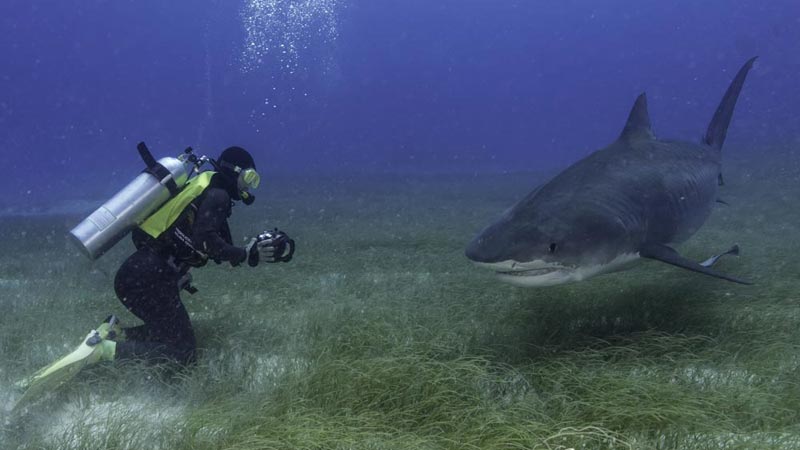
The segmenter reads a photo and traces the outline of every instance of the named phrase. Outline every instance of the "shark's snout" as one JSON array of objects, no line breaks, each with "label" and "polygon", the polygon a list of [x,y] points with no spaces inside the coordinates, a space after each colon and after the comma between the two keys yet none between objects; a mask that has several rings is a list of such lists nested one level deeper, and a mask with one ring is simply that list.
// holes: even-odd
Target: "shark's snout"
[{"label": "shark's snout", "polygon": [[487,233],[482,233],[474,238],[468,245],[465,251],[465,256],[470,260],[476,263],[494,263],[508,259],[503,253],[504,248],[496,239],[492,239],[485,234]]},{"label": "shark's snout", "polygon": [[515,253],[519,243],[523,241],[513,227],[509,227],[506,219],[502,219],[485,228],[469,242],[465,250],[465,254],[468,259],[476,263],[495,263],[510,260],[520,260],[519,255]]},{"label": "shark's snout", "polygon": [[465,251],[465,255],[470,261],[477,262],[490,262],[482,248],[482,241],[479,235],[469,243]]}]

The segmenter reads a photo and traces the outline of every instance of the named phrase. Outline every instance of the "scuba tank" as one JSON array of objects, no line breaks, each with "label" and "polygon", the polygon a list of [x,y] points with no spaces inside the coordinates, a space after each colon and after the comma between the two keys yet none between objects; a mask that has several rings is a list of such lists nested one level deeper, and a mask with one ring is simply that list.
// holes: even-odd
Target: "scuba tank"
[{"label": "scuba tank", "polygon": [[198,158],[193,154],[191,148],[187,148],[184,153],[176,157],[165,157],[156,161],[145,144],[141,142],[136,146],[146,166],[145,170],[126,186],[69,232],[83,253],[92,260],[96,259],[116,244],[121,239],[171,198],[179,193],[191,176],[208,159],[204,157]]}]

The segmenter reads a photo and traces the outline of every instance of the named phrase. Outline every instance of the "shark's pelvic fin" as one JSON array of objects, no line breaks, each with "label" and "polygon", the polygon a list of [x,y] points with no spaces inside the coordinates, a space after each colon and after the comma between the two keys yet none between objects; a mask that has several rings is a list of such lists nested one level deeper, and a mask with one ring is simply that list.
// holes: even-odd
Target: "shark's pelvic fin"
[{"label": "shark's pelvic fin", "polygon": [[733,282],[748,285],[753,284],[751,282],[726,275],[704,266],[696,262],[683,257],[670,247],[659,243],[647,243],[640,248],[639,253],[641,257],[657,260],[679,267],[711,276]]},{"label": "shark's pelvic fin", "polygon": [[706,133],[703,139],[703,143],[717,149],[721,149],[725,139],[728,127],[730,123],[737,100],[747,75],[757,57],[753,57],[744,64],[735,76],[723,97],[710,123]]},{"label": "shark's pelvic fin", "polygon": [[647,104],[646,94],[642,93],[637,98],[630,113],[625,126],[621,134],[619,139],[626,140],[651,139],[655,137],[651,127],[651,123],[648,111]]}]

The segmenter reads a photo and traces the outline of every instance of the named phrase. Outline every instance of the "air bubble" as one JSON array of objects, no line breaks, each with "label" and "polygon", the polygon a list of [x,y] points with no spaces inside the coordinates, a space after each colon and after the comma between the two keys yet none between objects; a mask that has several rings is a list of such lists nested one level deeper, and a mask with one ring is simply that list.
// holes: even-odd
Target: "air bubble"
[{"label": "air bubble", "polygon": [[[323,44],[334,42],[338,36],[338,7],[342,0],[247,0],[241,14],[246,39],[241,58],[241,70],[245,72],[253,71],[265,66],[267,57],[278,62],[277,67],[297,67],[301,56],[297,48],[306,50],[311,40],[321,40]],[[272,49],[279,49],[277,53]]]}]

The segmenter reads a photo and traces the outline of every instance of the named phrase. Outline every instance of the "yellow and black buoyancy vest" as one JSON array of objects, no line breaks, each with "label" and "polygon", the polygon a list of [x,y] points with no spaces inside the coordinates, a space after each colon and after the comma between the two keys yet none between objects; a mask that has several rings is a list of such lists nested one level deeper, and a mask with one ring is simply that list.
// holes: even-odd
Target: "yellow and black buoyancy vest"
[{"label": "yellow and black buoyancy vest", "polygon": [[196,247],[192,237],[192,228],[194,223],[196,210],[195,200],[205,193],[212,183],[213,176],[217,173],[213,171],[206,171],[189,180],[180,192],[166,203],[133,231],[133,240],[137,249],[145,246],[166,257],[174,258],[175,263],[196,267],[200,267],[206,264],[208,260],[208,255]]},{"label": "yellow and black buoyancy vest", "polygon": [[174,197],[168,201],[159,209],[145,220],[139,227],[142,230],[154,239],[158,239],[163,233],[170,229],[181,216],[189,205],[202,194],[210,186],[212,178],[217,172],[211,171],[205,171],[190,179],[179,193]]}]

